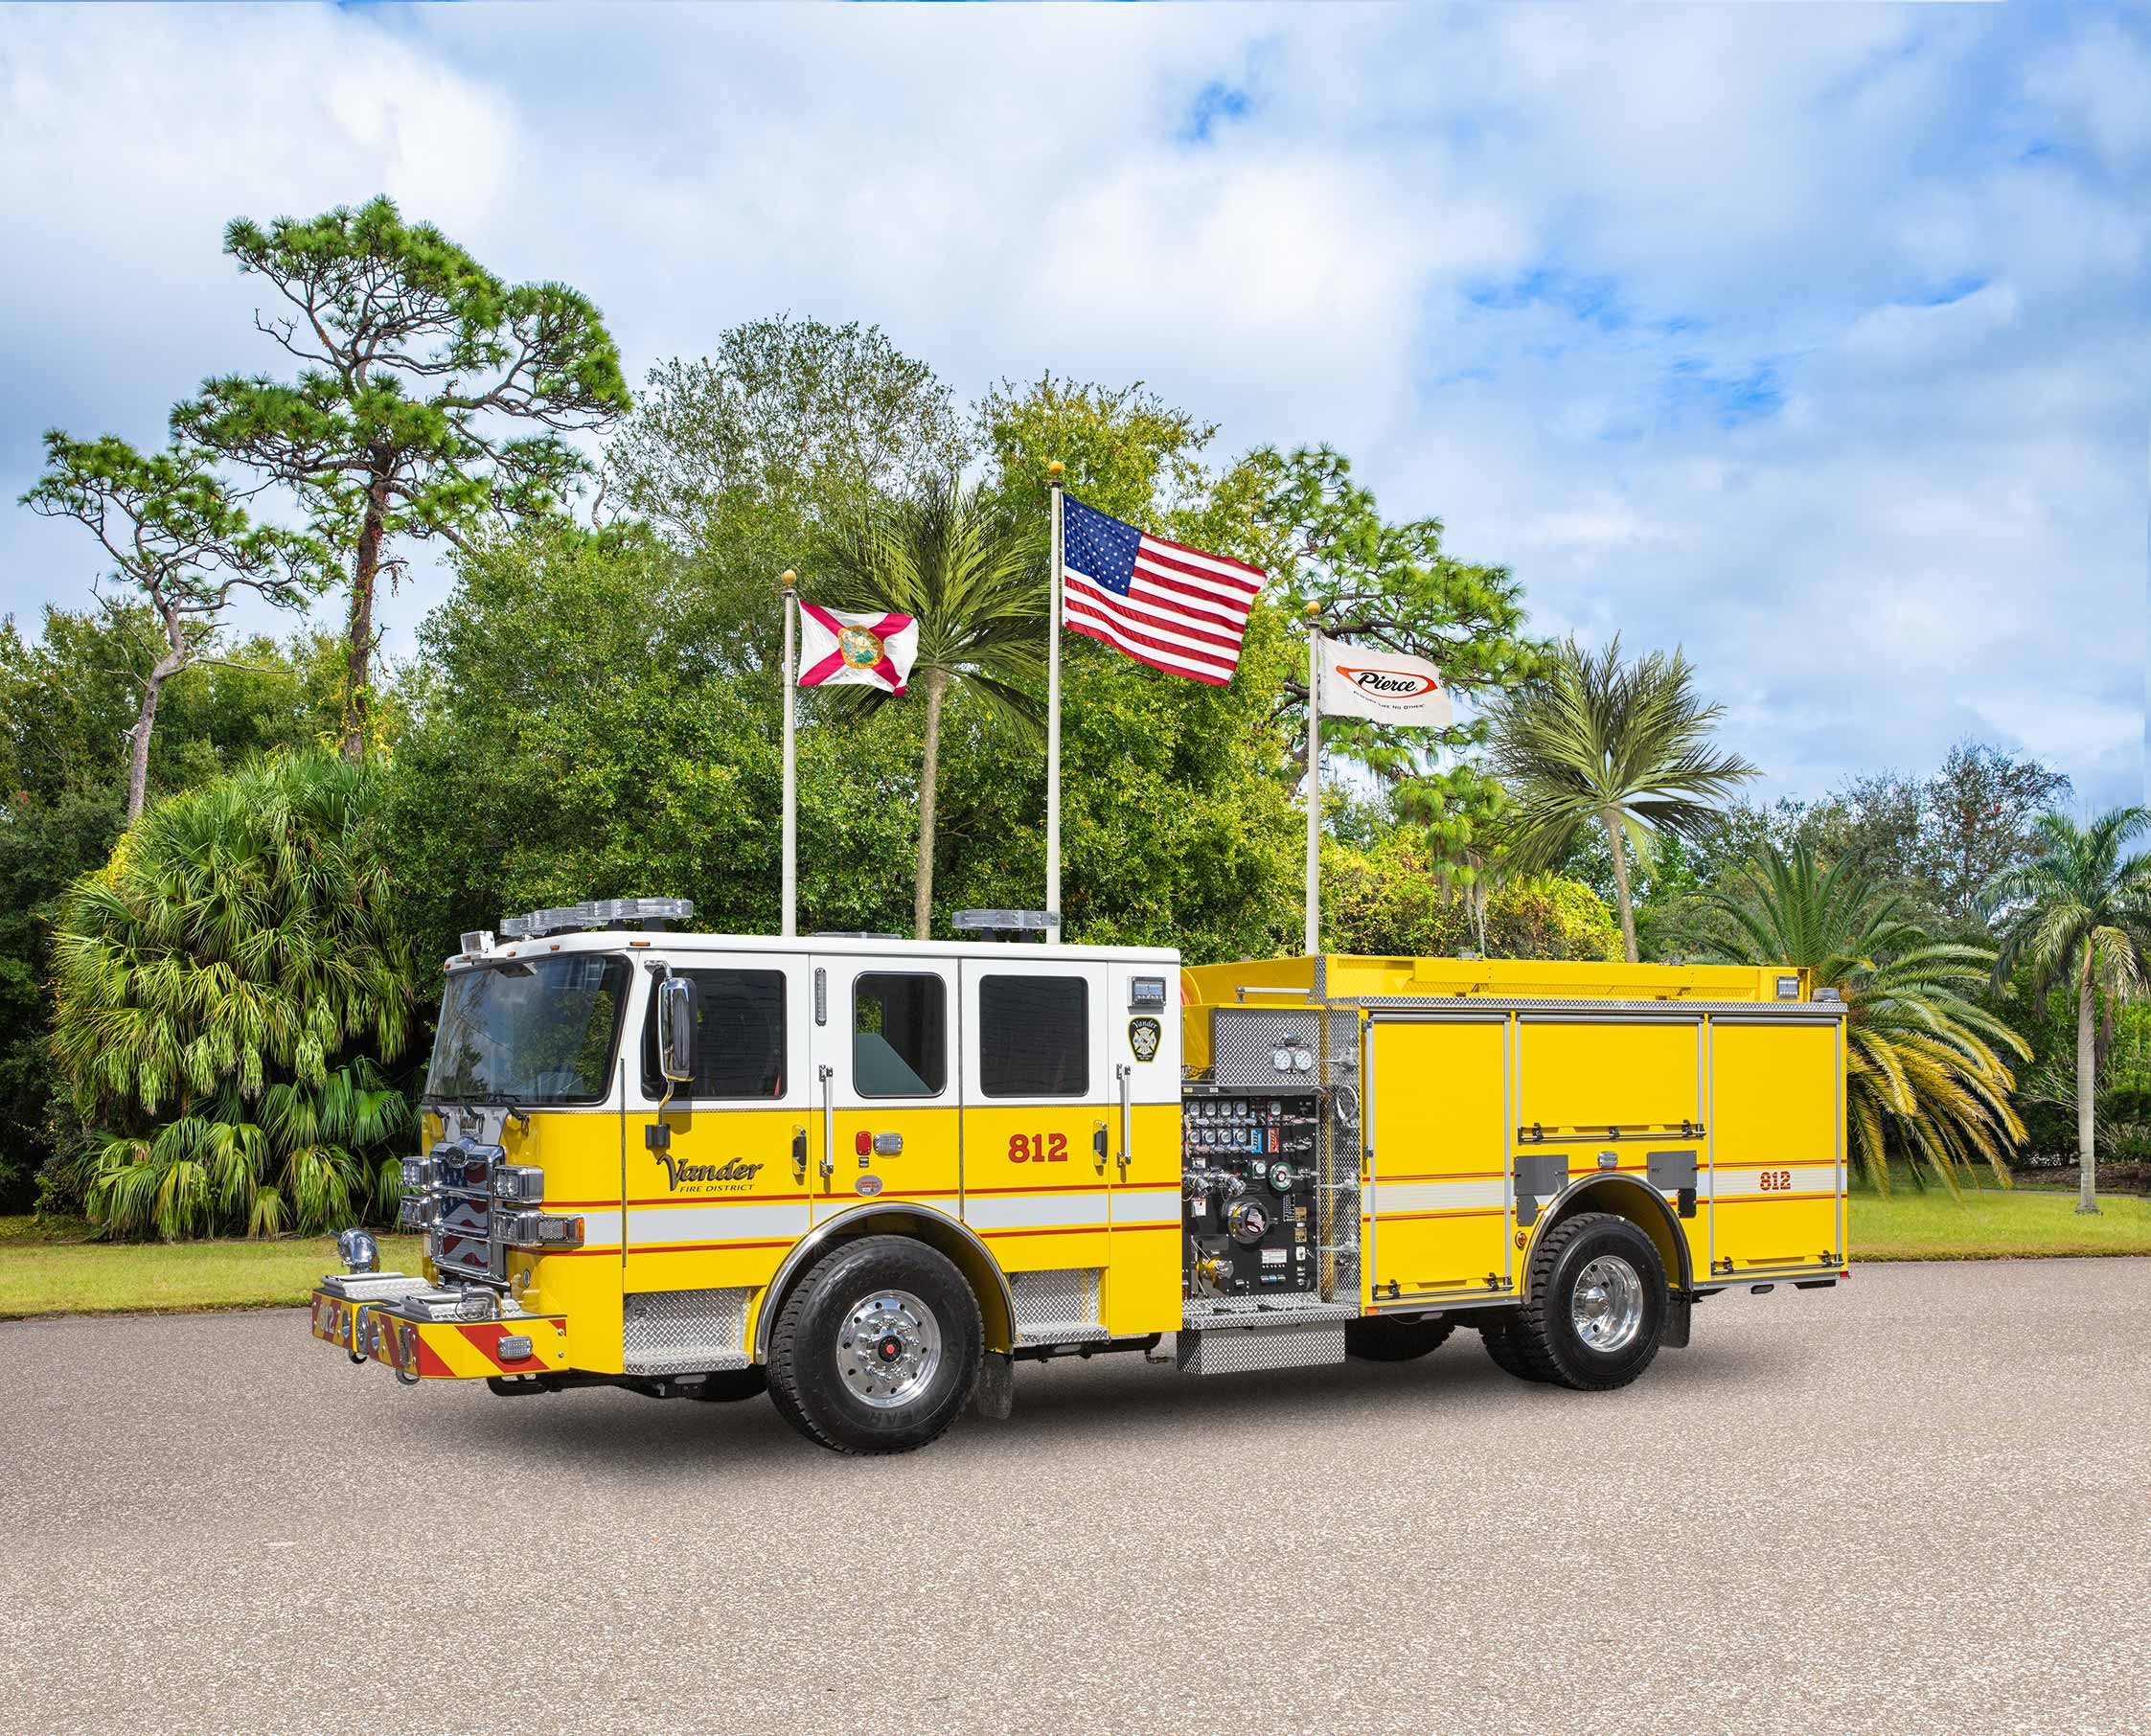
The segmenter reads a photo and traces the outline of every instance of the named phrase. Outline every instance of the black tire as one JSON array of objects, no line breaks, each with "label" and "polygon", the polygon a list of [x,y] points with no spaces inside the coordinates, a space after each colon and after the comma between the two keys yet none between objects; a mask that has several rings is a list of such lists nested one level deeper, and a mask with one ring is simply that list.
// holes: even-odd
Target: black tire
[{"label": "black tire", "polygon": [[[1559,1223],[1543,1238],[1531,1260],[1527,1301],[1518,1316],[1515,1336],[1523,1360],[1544,1378],[1575,1390],[1610,1390],[1633,1382],[1656,1358],[1669,1311],[1669,1293],[1662,1264],[1651,1237],[1630,1221],[1609,1213],[1581,1213]],[[1577,1291],[1593,1268],[1617,1279],[1613,1291],[1594,1284],[1590,1292],[1607,1298],[1606,1310],[1620,1326],[1607,1344],[1594,1343],[1578,1324]],[[1632,1280],[1637,1291],[1628,1297],[1624,1306],[1621,1293]],[[1586,1295],[1585,1313],[1592,1312],[1590,1294]]]},{"label": "black tire", "polygon": [[958,1268],[939,1252],[910,1238],[877,1235],[843,1244],[812,1268],[787,1297],[772,1334],[768,1367],[770,1394],[782,1415],[812,1442],[845,1453],[889,1453],[917,1450],[940,1436],[970,1401],[978,1379],[984,1333],[977,1300]]},{"label": "black tire", "polygon": [[1356,1359],[1379,1362],[1402,1362],[1419,1359],[1438,1349],[1453,1332],[1455,1323],[1447,1319],[1392,1319],[1371,1317],[1349,1321],[1344,1332],[1347,1355]]},{"label": "black tire", "polygon": [[743,1369],[711,1372],[704,1379],[698,1387],[681,1389],[683,1396],[696,1401],[713,1403],[730,1403],[745,1401],[763,1395],[768,1388],[766,1367],[755,1365]]},{"label": "black tire", "polygon": [[1551,1378],[1541,1372],[1529,1357],[1514,1315],[1505,1313],[1499,1320],[1486,1322],[1479,1326],[1483,1343],[1489,1357],[1501,1370],[1520,1380],[1536,1382],[1544,1382]]}]

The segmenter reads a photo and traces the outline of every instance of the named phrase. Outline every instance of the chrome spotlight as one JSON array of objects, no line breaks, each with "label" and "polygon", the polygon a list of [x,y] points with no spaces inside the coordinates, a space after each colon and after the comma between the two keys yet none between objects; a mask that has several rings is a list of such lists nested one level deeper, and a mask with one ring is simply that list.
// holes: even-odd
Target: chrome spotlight
[{"label": "chrome spotlight", "polygon": [[378,1265],[378,1245],[374,1236],[368,1231],[358,1228],[348,1228],[339,1232],[337,1238],[338,1256],[352,1274],[362,1274],[377,1271]]}]

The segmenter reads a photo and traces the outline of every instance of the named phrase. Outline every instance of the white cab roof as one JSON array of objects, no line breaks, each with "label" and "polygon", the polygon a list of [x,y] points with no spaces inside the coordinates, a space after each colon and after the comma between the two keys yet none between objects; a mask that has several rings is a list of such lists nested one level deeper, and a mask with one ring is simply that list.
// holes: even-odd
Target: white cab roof
[{"label": "white cab roof", "polygon": [[[761,954],[991,960],[1004,962],[1107,962],[1138,963],[1178,970],[1180,958],[1177,948],[1070,945],[1047,946],[1037,942],[935,941],[810,934],[793,937],[612,929],[581,931],[494,944],[486,958],[534,958],[555,953],[631,951],[667,955],[690,953]],[[445,961],[449,968],[475,960],[459,952]]]}]

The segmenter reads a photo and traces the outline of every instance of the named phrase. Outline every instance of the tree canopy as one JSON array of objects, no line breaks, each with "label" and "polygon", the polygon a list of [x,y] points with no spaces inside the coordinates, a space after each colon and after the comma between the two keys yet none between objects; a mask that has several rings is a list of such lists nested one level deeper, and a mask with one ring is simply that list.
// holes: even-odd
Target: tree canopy
[{"label": "tree canopy", "polygon": [[589,299],[557,282],[508,286],[428,222],[408,223],[386,196],[307,219],[234,220],[225,231],[225,251],[274,289],[285,307],[255,324],[302,365],[295,381],[235,374],[206,380],[197,398],[173,409],[174,432],[290,489],[324,542],[351,559],[342,749],[352,758],[365,751],[372,698],[376,584],[403,571],[398,539],[442,538],[469,550],[488,524],[554,513],[589,464],[565,434],[603,426],[630,406],[614,342]]}]

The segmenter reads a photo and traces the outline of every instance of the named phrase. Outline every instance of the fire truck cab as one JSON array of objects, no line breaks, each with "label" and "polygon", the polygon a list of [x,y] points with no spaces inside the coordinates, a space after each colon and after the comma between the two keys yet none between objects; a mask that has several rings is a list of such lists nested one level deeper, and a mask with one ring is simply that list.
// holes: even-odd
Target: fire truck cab
[{"label": "fire truck cab", "polygon": [[1732,1288],[1825,1287],[1845,1275],[1842,1005],[1813,996],[1800,971],[1329,956],[1182,969],[1173,949],[826,935],[796,939],[680,933],[684,901],[630,900],[531,913],[450,958],[423,1106],[426,1154],[403,1161],[403,1222],[426,1238],[421,1273],[378,1272],[370,1236],[345,1233],[346,1270],[313,1294],[313,1333],[410,1383],[482,1377],[504,1397],[619,1384],[657,1397],[725,1401],[763,1393],[808,1439],[846,1452],[906,1450],[935,1438],[967,1405],[1006,1416],[1016,1361],[1132,1350],[1196,1375],[1423,1356],[1465,1325],[1510,1373],[1586,1391],[1622,1385],[1688,1336],[1693,1303]]}]

